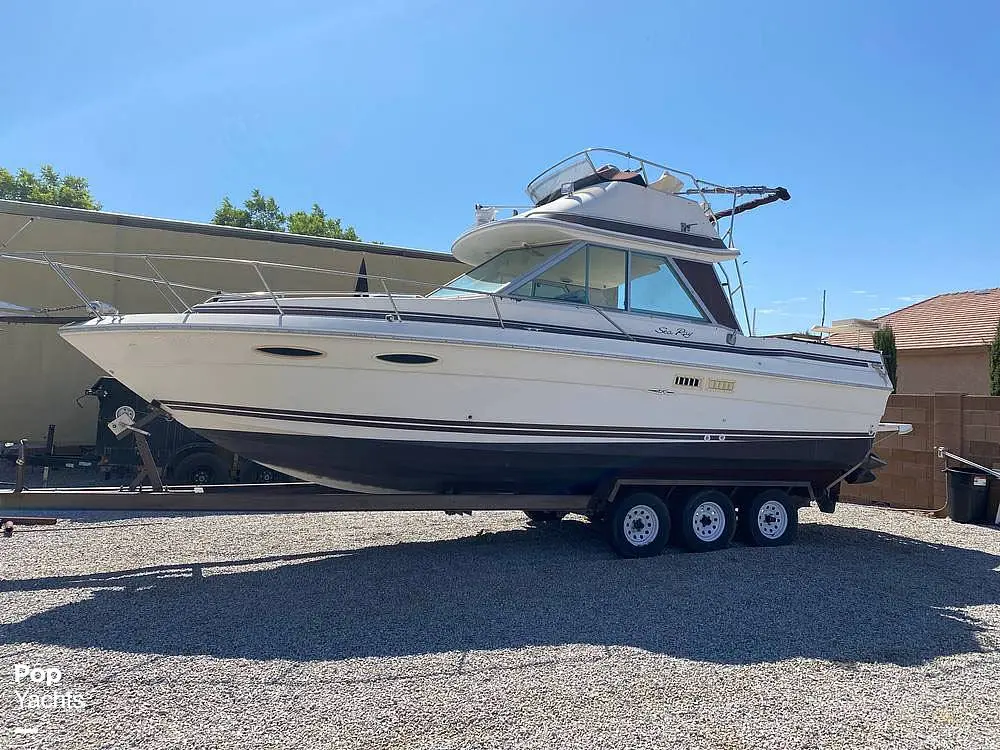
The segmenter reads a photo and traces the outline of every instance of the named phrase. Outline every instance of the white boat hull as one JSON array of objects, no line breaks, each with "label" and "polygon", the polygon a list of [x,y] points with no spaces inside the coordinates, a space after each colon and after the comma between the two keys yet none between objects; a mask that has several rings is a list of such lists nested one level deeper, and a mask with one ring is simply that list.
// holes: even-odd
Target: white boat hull
[{"label": "white boat hull", "polygon": [[[792,479],[827,483],[865,457],[888,394],[884,388],[811,379],[800,373],[780,378],[762,366],[754,373],[754,356],[722,356],[710,349],[658,347],[657,359],[644,359],[644,347],[628,342],[632,358],[572,336],[513,330],[467,331],[465,326],[380,321],[344,324],[329,318],[287,318],[278,325],[262,316],[256,324],[227,329],[224,315],[130,316],[63,328],[64,338],[147,400],[158,400],[183,424],[243,455],[296,476],[334,486],[372,490],[437,491],[481,489],[533,492],[586,492],[611,476],[691,472],[715,476],[777,472]],[[261,353],[261,347],[281,347],[320,352],[315,357],[290,357]],[[426,364],[401,364],[377,359],[387,354],[414,354],[435,360]]]}]

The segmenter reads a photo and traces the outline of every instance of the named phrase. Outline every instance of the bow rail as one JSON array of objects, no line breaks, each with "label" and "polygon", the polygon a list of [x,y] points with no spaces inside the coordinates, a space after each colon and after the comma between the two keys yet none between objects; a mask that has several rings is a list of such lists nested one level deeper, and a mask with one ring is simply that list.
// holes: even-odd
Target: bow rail
[{"label": "bow rail", "polygon": [[[390,285],[405,285],[432,292],[441,289],[490,298],[499,326],[505,327],[499,303],[502,294],[378,274],[344,271],[271,261],[159,253],[124,253],[101,251],[20,251],[0,253],[0,261],[48,266],[82,303],[75,308],[86,310],[89,317],[99,319],[121,315],[120,311],[87,295],[69,272],[87,273],[152,284],[175,314],[192,314],[196,305],[226,299],[271,299],[279,313],[279,326],[285,313],[282,300],[313,296],[352,297],[362,296],[386,298],[392,307],[394,319],[401,322],[404,318],[395,299],[401,297],[424,297],[428,294],[402,294],[391,290]],[[252,270],[263,289],[226,291],[183,282],[171,281],[161,267],[164,261],[189,263],[224,264]],[[335,291],[276,290],[268,281],[264,272],[277,269],[358,280],[378,281],[383,293]],[[65,261],[65,257],[79,258],[128,259],[141,261],[151,270],[151,276]],[[587,303],[575,303],[593,311],[629,340],[635,339],[600,308]],[[208,297],[191,305],[177,290],[206,292]],[[45,313],[56,309],[36,307],[39,322],[45,322]]]}]

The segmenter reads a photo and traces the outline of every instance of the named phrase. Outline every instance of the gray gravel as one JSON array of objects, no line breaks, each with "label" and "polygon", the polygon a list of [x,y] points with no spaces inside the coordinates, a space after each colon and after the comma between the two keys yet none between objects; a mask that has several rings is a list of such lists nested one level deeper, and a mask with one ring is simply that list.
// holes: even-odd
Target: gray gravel
[{"label": "gray gravel", "polygon": [[[833,517],[803,510],[799,543],[779,550],[741,547],[702,556],[673,552],[652,560],[617,560],[590,524],[572,517],[555,528],[532,529],[515,513],[451,517],[434,513],[214,516],[76,514],[52,528],[20,531],[0,544],[0,679],[3,732],[0,747],[105,748],[330,748],[351,747],[642,748],[987,748],[1000,746],[1000,531],[882,510],[844,506]],[[81,711],[19,708],[12,680],[14,663],[60,667],[64,677],[56,688],[31,687],[32,693],[79,693],[88,705]],[[14,727],[39,728],[38,735],[13,735]]]}]

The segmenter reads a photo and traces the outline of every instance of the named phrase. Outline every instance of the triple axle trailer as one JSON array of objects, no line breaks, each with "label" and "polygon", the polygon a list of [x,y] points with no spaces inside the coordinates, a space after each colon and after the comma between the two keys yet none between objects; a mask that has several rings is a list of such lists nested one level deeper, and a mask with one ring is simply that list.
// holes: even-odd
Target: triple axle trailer
[{"label": "triple axle trailer", "polygon": [[442,511],[453,514],[483,511],[523,511],[534,524],[556,523],[569,513],[579,514],[602,526],[613,549],[622,557],[647,557],[661,553],[672,540],[692,552],[727,548],[739,530],[747,543],[771,547],[790,543],[796,536],[799,508],[815,500],[822,511],[832,512],[836,504],[836,487],[818,497],[807,482],[743,481],[720,487],[718,480],[691,478],[663,480],[620,479],[590,495],[461,494],[354,494],[303,482],[224,485],[165,485],[147,443],[148,432],[126,415],[115,420],[114,429],[134,437],[142,465],[130,486],[85,489],[73,488],[30,489],[24,486],[24,472],[27,462],[22,442],[15,487],[0,491],[0,526],[8,536],[16,525],[54,524],[57,517],[23,515],[40,511],[115,511],[287,513],[350,511]]}]

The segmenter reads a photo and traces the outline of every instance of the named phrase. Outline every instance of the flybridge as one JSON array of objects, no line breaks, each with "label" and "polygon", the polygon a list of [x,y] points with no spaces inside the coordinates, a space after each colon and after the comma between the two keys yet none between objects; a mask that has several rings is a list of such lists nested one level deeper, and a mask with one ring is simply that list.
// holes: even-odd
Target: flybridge
[{"label": "flybridge", "polygon": [[[526,193],[536,207],[552,201],[561,195],[599,183],[617,181],[632,183],[666,193],[700,198],[703,209],[713,225],[724,218],[779,200],[790,200],[790,195],[784,187],[748,186],[726,186],[702,179],[689,172],[675,168],[620,150],[602,147],[586,149],[564,159],[545,170],[528,184]],[[735,201],[746,195],[760,195],[762,198],[740,205]],[[733,205],[719,205],[730,201]]]},{"label": "flybridge", "polygon": [[[787,188],[756,185],[726,186],[702,179],[689,172],[675,168],[617,149],[601,147],[585,149],[556,163],[531,180],[525,190],[531,202],[529,206],[519,205],[477,204],[477,224],[493,221],[501,210],[511,211],[514,216],[545,205],[561,197],[594,185],[616,182],[633,184],[663,193],[695,198],[711,224],[718,225],[722,220],[774,202],[791,200]],[[722,237],[731,248],[733,225],[731,221]],[[747,196],[761,196],[739,204],[740,199]]]},{"label": "flybridge", "polygon": [[[739,264],[734,262],[728,271],[722,262],[735,260],[739,253],[734,244],[735,217],[741,213],[791,197],[786,188],[755,185],[726,186],[702,179],[693,174],[617,149],[595,148],[583,150],[551,166],[529,182],[526,191],[532,205],[525,207],[476,205],[476,226],[457,239],[451,250],[456,258],[477,266],[505,248],[578,239],[595,242],[627,241],[632,249],[697,262],[714,264],[733,310],[739,300],[749,331],[751,327]],[[735,283],[729,279],[729,271],[734,273]],[[506,209],[511,213],[499,218]],[[746,196],[754,199],[740,202]]]}]

